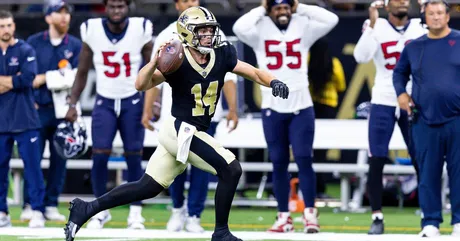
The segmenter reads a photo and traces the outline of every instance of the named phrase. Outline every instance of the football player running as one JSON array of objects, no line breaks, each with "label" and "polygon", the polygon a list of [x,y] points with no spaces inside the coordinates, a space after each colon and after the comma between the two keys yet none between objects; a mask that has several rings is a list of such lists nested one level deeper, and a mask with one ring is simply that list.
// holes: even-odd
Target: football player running
[{"label": "football player running", "polygon": [[203,7],[193,7],[184,11],[180,16],[177,23],[177,28],[180,38],[183,43],[185,58],[179,69],[165,76],[157,69],[159,53],[163,51],[165,44],[161,46],[151,61],[141,69],[136,81],[136,90],[144,91],[164,82],[171,86],[173,102],[171,112],[172,116],[165,120],[159,134],[159,145],[150,159],[145,173],[140,180],[121,185],[91,202],[86,202],[78,198],[71,201],[69,220],[65,227],[66,241],[72,241],[79,229],[87,220],[97,213],[111,208],[133,202],[155,197],[172,183],[175,177],[184,171],[189,163],[201,169],[216,175],[219,179],[215,198],[216,210],[216,221],[212,241],[241,241],[229,232],[228,219],[231,206],[238,182],[242,172],[241,166],[234,154],[225,148],[205,132],[210,123],[220,96],[220,91],[224,84],[224,77],[227,72],[232,72],[272,89],[272,95],[285,99],[289,96],[289,87],[268,72],[257,69],[250,65],[237,59],[236,49],[228,42],[220,42],[219,25],[214,15],[207,9]]}]

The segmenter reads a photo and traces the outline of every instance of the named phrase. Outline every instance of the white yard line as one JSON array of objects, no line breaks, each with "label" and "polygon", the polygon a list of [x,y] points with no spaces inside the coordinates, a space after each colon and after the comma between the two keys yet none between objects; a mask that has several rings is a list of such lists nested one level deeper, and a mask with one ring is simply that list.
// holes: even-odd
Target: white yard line
[{"label": "white yard line", "polygon": [[[282,233],[284,234],[262,232],[234,231],[234,235],[244,240],[262,240],[264,239],[292,241],[385,241],[392,240],[415,241],[421,240],[426,241],[427,239],[420,238],[416,235],[394,234],[371,236],[364,234],[340,233],[323,233],[315,234],[293,233]],[[92,230],[88,229],[83,229],[78,232],[77,238],[95,238],[99,241],[111,241],[145,239],[152,239],[156,238],[167,239],[186,239],[203,238],[210,239],[212,232],[208,231],[198,234],[183,232],[174,233],[163,230],[155,230],[151,229],[143,230],[113,229]],[[61,239],[65,236],[62,228],[49,228],[33,229],[21,227],[11,227],[9,228],[0,228],[0,235],[6,235],[19,236],[25,239],[28,237],[38,239]],[[449,236],[441,236],[443,237],[428,240],[445,241],[457,241],[460,239]]]}]

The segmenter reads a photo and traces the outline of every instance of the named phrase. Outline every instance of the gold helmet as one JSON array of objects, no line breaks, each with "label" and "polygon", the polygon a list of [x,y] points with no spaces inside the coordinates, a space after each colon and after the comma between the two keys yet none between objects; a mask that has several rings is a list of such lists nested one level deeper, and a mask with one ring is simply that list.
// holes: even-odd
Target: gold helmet
[{"label": "gold helmet", "polygon": [[[220,42],[220,33],[219,35],[220,24],[216,20],[214,14],[207,9],[203,7],[191,7],[184,11],[179,17],[177,23],[177,29],[180,40],[188,46],[196,49],[203,54],[208,54],[215,47],[219,46]],[[202,27],[209,27],[209,26],[214,28],[214,33],[212,36],[212,41],[211,46],[201,46],[200,42],[200,38],[204,36],[198,36],[198,29]]]}]

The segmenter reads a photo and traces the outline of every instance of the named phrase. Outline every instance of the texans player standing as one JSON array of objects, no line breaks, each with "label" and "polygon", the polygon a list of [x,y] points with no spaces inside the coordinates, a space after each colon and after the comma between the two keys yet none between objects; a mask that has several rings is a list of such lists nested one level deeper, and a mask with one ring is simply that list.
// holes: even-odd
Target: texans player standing
[{"label": "texans player standing", "polygon": [[[415,166],[415,153],[409,142],[407,112],[399,108],[397,98],[392,79],[393,70],[405,45],[411,40],[422,36],[426,31],[422,25],[420,19],[408,19],[409,0],[386,0],[373,2],[369,8],[369,19],[364,22],[362,35],[354,50],[354,57],[358,63],[365,63],[373,59],[376,69],[375,82],[372,91],[371,106],[368,131],[370,149],[369,154],[368,189],[370,202],[373,213],[372,218],[373,222],[368,233],[373,234],[384,234],[384,228],[382,205],[382,199],[383,185],[382,180],[383,168],[388,159],[389,142],[393,133],[395,123],[398,123],[406,143],[409,148],[409,153],[412,158],[412,162]],[[388,19],[379,18],[378,8],[385,8],[388,13]],[[411,82],[407,87],[410,92]]]},{"label": "texans player standing", "polygon": [[[112,148],[112,143],[118,129],[124,145],[124,153],[128,168],[128,181],[138,181],[143,172],[141,162],[144,137],[145,132],[141,122],[143,107],[143,98],[134,85],[142,60],[149,61],[153,47],[152,38],[153,24],[145,18],[127,17],[130,0],[104,0],[107,18],[99,18],[89,19],[81,25],[81,36],[83,43],[80,55],[78,68],[70,99],[70,107],[65,118],[73,122],[77,119],[76,104],[86,84],[88,72],[93,62],[97,73],[96,89],[97,95],[92,117],[93,166],[91,172],[93,192],[97,198],[106,193],[106,187],[108,171],[107,165]],[[140,202],[135,202],[131,205],[128,220],[128,228],[139,229],[144,229],[144,219],[141,214],[142,208]],[[105,223],[111,220],[111,215],[107,210],[96,215],[89,223],[87,228],[101,229]]]},{"label": "texans player standing", "polygon": [[275,232],[289,232],[294,230],[293,222],[288,209],[289,189],[289,179],[288,166],[290,159],[289,149],[292,144],[294,158],[299,168],[299,174],[300,188],[304,198],[305,208],[303,213],[304,231],[308,233],[319,233],[318,212],[315,207],[316,187],[316,178],[312,165],[313,154],[312,150],[314,134],[314,115],[313,104],[308,87],[307,66],[307,55],[314,42],[331,31],[338,22],[338,16],[324,8],[299,4],[297,0],[265,0],[261,6],[253,9],[236,21],[233,27],[233,31],[240,40],[253,48],[260,68],[267,70],[285,80],[291,91],[290,98],[286,100],[274,98],[270,95],[270,89],[261,85],[262,99],[262,119],[264,132],[269,152],[269,157],[273,164],[273,182],[275,195],[278,203],[278,213],[276,222],[268,231]]}]

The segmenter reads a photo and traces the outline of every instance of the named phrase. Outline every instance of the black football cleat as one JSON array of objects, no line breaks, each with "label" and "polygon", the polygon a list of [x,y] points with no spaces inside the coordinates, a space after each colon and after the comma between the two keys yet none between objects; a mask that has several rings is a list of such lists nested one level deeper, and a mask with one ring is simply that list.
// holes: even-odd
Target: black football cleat
[{"label": "black football cleat", "polygon": [[383,219],[375,218],[377,219],[374,219],[372,224],[371,225],[370,230],[368,232],[369,235],[379,235],[384,233],[384,224]]},{"label": "black football cleat", "polygon": [[76,234],[79,230],[92,216],[91,211],[92,211],[90,205],[86,202],[80,199],[76,198],[70,202],[70,206],[69,208],[70,212],[68,221],[64,228],[66,239],[66,241],[73,241],[76,235]]},{"label": "black football cleat", "polygon": [[222,235],[216,236],[218,235],[213,234],[212,237],[211,241],[243,241],[243,240],[238,238],[234,236],[229,232],[226,233]]}]

